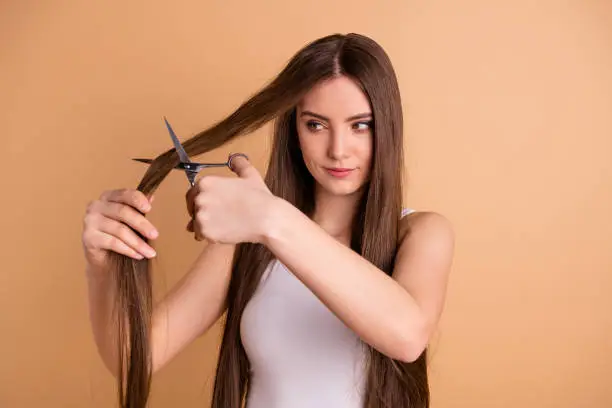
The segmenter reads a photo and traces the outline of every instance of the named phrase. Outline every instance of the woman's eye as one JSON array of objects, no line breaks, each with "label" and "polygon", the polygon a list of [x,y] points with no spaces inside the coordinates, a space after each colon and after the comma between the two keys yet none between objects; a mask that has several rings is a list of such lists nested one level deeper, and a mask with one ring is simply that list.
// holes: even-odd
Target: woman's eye
[{"label": "woman's eye", "polygon": [[368,121],[364,122],[358,122],[353,125],[354,129],[358,131],[365,131],[370,129],[372,124],[372,122],[371,121]]},{"label": "woman's eye", "polygon": [[306,124],[307,128],[312,131],[317,131],[322,129],[323,127],[324,126],[320,123],[315,121],[308,121]]}]

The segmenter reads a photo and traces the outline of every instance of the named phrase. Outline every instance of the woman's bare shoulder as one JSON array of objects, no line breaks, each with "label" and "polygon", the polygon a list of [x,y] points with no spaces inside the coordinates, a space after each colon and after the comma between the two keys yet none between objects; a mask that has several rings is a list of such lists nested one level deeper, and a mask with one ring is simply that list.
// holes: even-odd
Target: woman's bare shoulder
[{"label": "woman's bare shoulder", "polygon": [[453,235],[453,226],[449,219],[441,213],[433,211],[420,211],[409,209],[402,210],[402,217],[399,224],[399,242],[401,243],[409,233],[426,230],[433,234],[448,235]]}]

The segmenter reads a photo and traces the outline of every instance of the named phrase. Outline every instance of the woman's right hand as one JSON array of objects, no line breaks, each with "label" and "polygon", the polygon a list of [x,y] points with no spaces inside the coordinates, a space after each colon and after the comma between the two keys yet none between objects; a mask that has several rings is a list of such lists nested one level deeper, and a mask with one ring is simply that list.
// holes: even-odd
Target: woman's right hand
[{"label": "woman's right hand", "polygon": [[151,209],[151,201],[141,192],[134,189],[120,189],[103,192],[98,200],[90,202],[87,207],[83,223],[82,242],[85,255],[88,264],[96,269],[105,269],[107,265],[108,253],[112,251],[137,259],[150,258],[156,256],[154,249],[145,242],[135,231],[150,239],[156,239],[159,235],[156,229],[145,216]]}]

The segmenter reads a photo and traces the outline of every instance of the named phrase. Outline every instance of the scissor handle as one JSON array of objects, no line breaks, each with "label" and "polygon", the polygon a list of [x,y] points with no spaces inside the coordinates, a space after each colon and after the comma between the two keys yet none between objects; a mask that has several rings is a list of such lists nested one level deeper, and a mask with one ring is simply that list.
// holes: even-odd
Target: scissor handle
[{"label": "scissor handle", "polygon": [[225,167],[229,165],[226,163],[198,163],[198,169],[211,168]]},{"label": "scissor handle", "polygon": [[195,162],[183,163],[182,162],[175,166],[175,169],[179,169],[187,171],[193,171],[197,172],[205,168],[218,167],[226,167],[228,163],[199,163]]},{"label": "scissor handle", "polygon": [[240,156],[240,157],[244,157],[245,159],[249,160],[247,155],[243,153],[233,153],[235,154],[231,154],[228,159],[227,165],[233,172],[233,169],[231,165],[233,159]]}]

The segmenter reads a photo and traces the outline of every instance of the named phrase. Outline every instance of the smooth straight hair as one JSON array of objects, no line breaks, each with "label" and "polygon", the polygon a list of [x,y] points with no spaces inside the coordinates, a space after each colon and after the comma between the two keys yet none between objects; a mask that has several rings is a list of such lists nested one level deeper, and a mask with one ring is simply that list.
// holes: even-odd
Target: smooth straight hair
[{"label": "smooth straight hair", "polygon": [[[238,137],[251,133],[270,121],[274,121],[274,136],[265,182],[272,193],[286,200],[308,216],[313,215],[315,182],[304,163],[299,144],[296,125],[296,106],[308,91],[321,81],[340,76],[351,78],[363,91],[369,100],[373,117],[373,155],[369,178],[352,226],[351,248],[388,275],[392,273],[398,245],[402,201],[403,127],[402,107],[396,75],[387,54],[374,40],[359,34],[334,34],[311,42],[298,51],[275,78],[223,120],[185,141],[183,145],[189,156],[196,156],[220,147]],[[151,347],[152,283],[149,259],[138,260],[113,252],[114,270],[117,289],[115,320],[117,326],[119,354],[118,397],[121,408],[141,408],[146,406],[151,388]],[[240,408],[244,403],[249,384],[249,362],[240,338],[240,320],[273,254],[262,244],[242,243],[236,246],[227,298],[227,309],[212,398],[212,408]],[[425,350],[416,361],[408,363],[390,358],[364,343],[367,353],[367,376],[363,408],[424,408],[429,406],[429,390]],[[137,189],[150,196],[180,160],[174,148],[159,155],[148,168]]]}]

